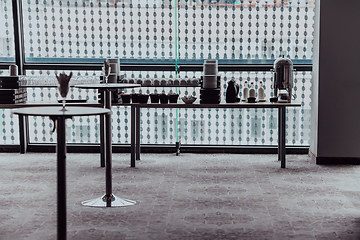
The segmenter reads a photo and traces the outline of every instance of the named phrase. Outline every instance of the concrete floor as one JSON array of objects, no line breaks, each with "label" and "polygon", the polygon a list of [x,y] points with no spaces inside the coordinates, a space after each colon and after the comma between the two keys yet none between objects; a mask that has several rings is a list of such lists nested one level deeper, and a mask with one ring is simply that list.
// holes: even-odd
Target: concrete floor
[{"label": "concrete floor", "polygon": [[[276,155],[201,154],[183,154],[177,157],[173,154],[142,154],[142,160],[137,162],[137,168],[130,168],[130,154],[113,154],[113,193],[119,197],[135,200],[137,204],[133,206],[112,208],[94,208],[82,206],[82,201],[99,197],[105,193],[105,169],[99,167],[99,154],[67,154],[67,215],[68,239],[261,239],[360,239],[360,166],[326,166],[313,164],[307,155],[287,155],[287,169],[281,169]],[[47,153],[29,153],[22,155],[15,153],[0,153],[0,217],[0,239],[56,239],[56,155]]]}]

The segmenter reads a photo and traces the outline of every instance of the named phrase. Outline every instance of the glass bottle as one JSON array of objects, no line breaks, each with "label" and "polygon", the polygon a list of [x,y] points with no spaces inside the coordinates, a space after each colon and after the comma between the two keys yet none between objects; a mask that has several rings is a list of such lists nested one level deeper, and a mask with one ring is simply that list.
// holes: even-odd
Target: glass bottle
[{"label": "glass bottle", "polygon": [[259,81],[259,85],[260,85],[258,89],[258,97],[259,101],[263,101],[264,99],[264,90],[262,81]]},{"label": "glass bottle", "polygon": [[248,96],[249,98],[249,93],[248,82],[246,81],[244,82],[243,95],[243,101],[247,101]]},{"label": "glass bottle", "polygon": [[249,97],[251,97],[255,98],[256,97],[255,93],[255,89],[254,82],[251,82],[250,87],[249,93]]}]

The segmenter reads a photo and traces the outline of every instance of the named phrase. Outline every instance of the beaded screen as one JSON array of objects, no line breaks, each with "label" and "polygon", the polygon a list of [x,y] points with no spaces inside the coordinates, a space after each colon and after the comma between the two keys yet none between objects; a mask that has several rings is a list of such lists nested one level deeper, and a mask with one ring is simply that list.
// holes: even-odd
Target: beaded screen
[{"label": "beaded screen", "polygon": [[[183,64],[202,64],[205,59],[217,59],[220,64],[235,64],[257,66],[264,64],[272,64],[276,58],[283,56],[290,58],[296,64],[311,64],[313,52],[314,0],[291,1],[287,0],[214,0],[162,0],[121,1],[109,0],[91,1],[28,0],[22,1],[24,33],[25,57],[27,63],[63,62],[68,63],[100,63],[107,57],[119,57],[121,63],[160,64],[164,63]],[[277,110],[263,109],[150,109],[143,108],[141,112],[141,142],[145,144],[169,144],[179,140],[184,144],[239,145],[277,145]],[[310,131],[311,85],[311,72],[295,71],[293,96],[302,104],[302,108],[288,108],[286,123],[288,145],[309,146]],[[243,71],[221,72],[221,95],[224,100],[228,80],[234,79],[239,85],[241,93],[245,81],[254,82],[256,89],[263,81],[267,100],[272,96],[273,73],[269,71],[253,71]],[[99,120],[95,117],[81,117],[68,121],[67,138],[68,142],[81,143],[97,143],[99,139]],[[130,143],[130,107],[113,106],[113,142],[121,144]],[[4,44],[5,48],[0,48],[1,56],[14,57],[11,11],[11,1],[1,0],[1,16],[5,16],[2,26],[5,30],[0,32],[0,44]],[[56,141],[51,131],[52,122],[46,118],[30,118],[30,141],[36,143],[46,143]],[[122,71],[126,78],[173,78],[200,77],[203,72],[193,72],[139,71]],[[17,117],[10,114],[9,110],[2,109],[2,144],[18,144]],[[45,101],[57,99],[57,90],[53,88],[28,88],[28,101]],[[142,87],[139,91],[143,93],[162,92],[178,92],[180,96],[187,95],[199,96],[199,87],[176,88],[172,87]],[[71,98],[97,100],[97,90],[71,89],[70,94]],[[27,76],[53,76],[54,71],[28,70]],[[79,71],[74,74],[86,76],[100,76],[102,72],[92,71]]]}]

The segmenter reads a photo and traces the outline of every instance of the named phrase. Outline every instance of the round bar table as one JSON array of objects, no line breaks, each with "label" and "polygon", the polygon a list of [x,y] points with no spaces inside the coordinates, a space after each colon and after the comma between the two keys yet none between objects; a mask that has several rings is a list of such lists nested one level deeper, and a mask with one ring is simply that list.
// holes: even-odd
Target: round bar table
[{"label": "round bar table", "polygon": [[[105,116],[105,124],[100,124],[101,131],[104,131],[105,127],[105,152],[106,184],[106,193],[104,196],[94,199],[81,202],[83,205],[93,207],[113,207],[133,205],[137,202],[131,200],[123,199],[116,197],[112,192],[112,174],[111,170],[112,166],[112,144],[111,121],[111,90],[116,89],[132,88],[136,88],[142,86],[139,84],[134,84],[112,83],[103,83],[101,84],[83,84],[73,86],[79,88],[92,89],[96,89],[104,91],[104,108],[110,110],[110,114]],[[103,118],[100,118],[100,123],[104,122]],[[103,136],[100,137],[103,138]],[[100,140],[103,141],[103,139]]]},{"label": "round bar table", "polygon": [[12,113],[23,117],[26,116],[48,116],[53,120],[57,130],[57,191],[57,239],[66,239],[66,128],[65,119],[71,118],[75,116],[106,115],[110,115],[110,110],[101,108],[93,107],[75,107],[67,106],[66,111],[62,111],[62,107],[44,107],[38,106],[40,107],[26,107],[13,110]]}]

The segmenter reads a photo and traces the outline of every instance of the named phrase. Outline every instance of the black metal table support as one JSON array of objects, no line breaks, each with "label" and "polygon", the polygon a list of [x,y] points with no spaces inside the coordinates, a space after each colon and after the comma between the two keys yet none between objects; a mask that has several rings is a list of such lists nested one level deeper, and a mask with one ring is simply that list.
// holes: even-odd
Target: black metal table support
[{"label": "black metal table support", "polygon": [[18,118],[19,120],[19,136],[20,148],[20,152],[21,154],[25,154],[27,150],[28,142],[28,116],[21,115],[20,114]]},{"label": "black metal table support", "polygon": [[[56,117],[57,127],[57,175],[58,179],[57,186],[57,201],[58,205],[57,210],[58,225],[57,228],[58,236],[58,240],[66,239],[66,127],[65,123],[66,117]],[[55,125],[55,120],[54,123]]]},{"label": "black metal table support", "polygon": [[140,160],[140,153],[141,149],[140,140],[140,107],[136,107],[136,121],[135,125],[136,129],[136,160]]},{"label": "black metal table support", "polygon": [[278,110],[279,125],[278,130],[279,128],[278,137],[278,156],[280,162],[281,160],[281,168],[285,168],[286,162],[285,158],[286,154],[286,147],[285,149],[286,141],[286,109],[283,105],[283,107],[279,107]]},{"label": "black metal table support", "polygon": [[137,110],[135,106],[133,104],[131,107],[131,124],[132,122],[131,129],[131,152],[130,165],[131,167],[135,167],[135,162],[136,156],[135,151],[136,147],[136,129],[137,127],[135,123],[135,122],[137,122],[132,120],[136,119],[136,110]]},{"label": "black metal table support", "polygon": [[176,142],[176,156],[179,156],[180,154],[180,141]]},{"label": "black metal table support", "polygon": [[137,107],[134,103],[131,107],[131,117],[132,121],[131,130],[131,154],[130,165],[131,167],[135,167],[135,161],[140,159],[141,146],[140,145],[140,107]]},{"label": "black metal table support", "polygon": [[105,194],[101,197],[94,199],[81,202],[84,206],[97,207],[115,207],[133,205],[137,203],[131,200],[119,198],[115,196],[112,192],[112,130],[111,123],[112,119],[111,114],[112,102],[112,89],[139,87],[141,85],[135,84],[111,84],[93,84],[75,85],[75,87],[97,89],[103,93],[104,108],[109,110],[110,114],[106,115],[104,119],[104,123],[101,127],[104,133],[100,135],[102,140],[105,138],[104,154],[105,160],[105,178],[106,190]]},{"label": "black metal table support", "polygon": [[[106,170],[106,193],[105,197],[106,201],[106,207],[111,207],[112,197],[113,197],[112,192],[112,170],[111,172],[112,166],[112,142],[111,121],[111,114],[105,116],[106,129],[105,130],[105,148]],[[108,88],[104,93],[105,97],[104,98],[104,107],[110,110],[111,112],[111,92]]]},{"label": "black metal table support", "polygon": [[105,116],[100,116],[100,165],[101,167],[105,167]]}]

